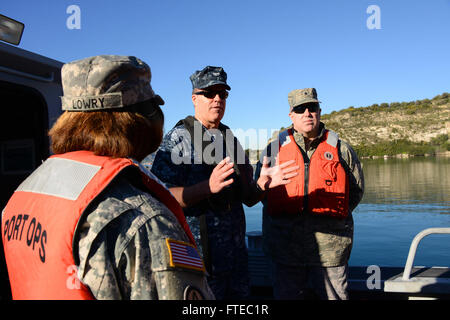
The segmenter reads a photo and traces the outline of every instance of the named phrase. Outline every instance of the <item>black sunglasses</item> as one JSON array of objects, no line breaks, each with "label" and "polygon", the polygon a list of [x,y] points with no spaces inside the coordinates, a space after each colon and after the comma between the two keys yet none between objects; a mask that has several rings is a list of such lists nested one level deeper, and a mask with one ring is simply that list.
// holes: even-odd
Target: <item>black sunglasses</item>
[{"label": "black sunglasses", "polygon": [[221,99],[227,99],[228,95],[229,95],[228,91],[224,90],[215,91],[213,90],[208,90],[204,91],[195,92],[192,94],[200,95],[204,95],[206,98],[211,99],[216,98],[214,97],[218,94]]},{"label": "black sunglasses", "polygon": [[293,108],[293,112],[294,112],[298,114],[302,114],[308,109],[310,113],[317,112],[318,112],[320,108],[318,103],[307,103],[299,106],[297,106]]},{"label": "black sunglasses", "polygon": [[157,112],[162,113],[160,106],[163,102],[163,101],[159,96],[155,97],[149,99],[144,101],[139,102],[135,104],[127,106],[122,111],[136,112],[147,118],[147,119],[151,119]]}]

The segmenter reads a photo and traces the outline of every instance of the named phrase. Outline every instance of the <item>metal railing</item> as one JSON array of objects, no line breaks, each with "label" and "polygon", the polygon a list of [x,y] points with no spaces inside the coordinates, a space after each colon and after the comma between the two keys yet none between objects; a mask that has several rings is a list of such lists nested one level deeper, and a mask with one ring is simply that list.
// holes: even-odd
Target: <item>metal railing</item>
[{"label": "metal railing", "polygon": [[430,235],[431,234],[450,234],[450,228],[427,228],[429,229],[425,229],[417,234],[414,238],[411,244],[407,259],[404,270],[402,279],[405,280],[409,280],[410,278],[412,268],[415,256],[419,242],[426,236]]}]

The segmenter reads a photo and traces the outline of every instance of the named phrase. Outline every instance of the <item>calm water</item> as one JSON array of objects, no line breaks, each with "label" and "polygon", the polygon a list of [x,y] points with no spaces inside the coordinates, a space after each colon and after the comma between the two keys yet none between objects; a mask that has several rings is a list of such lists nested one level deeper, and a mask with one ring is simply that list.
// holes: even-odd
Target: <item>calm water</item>
[{"label": "calm water", "polygon": [[[438,157],[418,157],[409,159],[364,160],[363,165],[366,188],[364,197],[362,201],[353,213],[355,225],[354,244],[350,261],[350,265],[404,266],[412,239],[417,233],[426,228],[437,227],[450,227],[450,158]],[[450,266],[450,235],[429,235],[420,242],[414,262],[415,266]],[[251,208],[245,207],[247,220],[247,231],[261,231],[261,219],[262,205],[259,204]]]}]

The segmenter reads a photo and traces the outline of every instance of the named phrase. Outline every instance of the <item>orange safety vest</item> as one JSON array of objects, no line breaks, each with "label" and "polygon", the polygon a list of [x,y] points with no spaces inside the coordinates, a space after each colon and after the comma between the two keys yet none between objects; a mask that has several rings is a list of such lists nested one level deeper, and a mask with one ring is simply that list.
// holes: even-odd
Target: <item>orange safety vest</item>
[{"label": "orange safety vest", "polygon": [[194,246],[196,244],[184,217],[182,209],[171,193],[137,163],[130,159],[98,156],[88,151],[77,151],[50,157],[25,180],[14,193],[3,212],[2,221],[2,237],[13,299],[54,299],[63,300],[90,299],[94,298],[89,289],[79,281],[77,273],[78,254],[73,251],[78,247],[75,235],[78,223],[86,208],[110,183],[124,168],[132,168],[139,172],[148,191],[169,208],[175,215]]},{"label": "orange safety vest", "polygon": [[299,166],[298,175],[292,178],[290,184],[279,186],[269,190],[267,201],[267,211],[271,216],[282,215],[288,215],[299,214],[305,211],[317,215],[345,218],[348,214],[349,192],[349,184],[348,177],[339,159],[338,150],[338,137],[336,133],[326,130],[322,139],[317,148],[309,160],[306,155],[304,157],[301,150],[296,143],[291,128],[280,133],[279,138],[279,151],[278,155],[280,164],[290,160],[295,160],[295,163]]}]

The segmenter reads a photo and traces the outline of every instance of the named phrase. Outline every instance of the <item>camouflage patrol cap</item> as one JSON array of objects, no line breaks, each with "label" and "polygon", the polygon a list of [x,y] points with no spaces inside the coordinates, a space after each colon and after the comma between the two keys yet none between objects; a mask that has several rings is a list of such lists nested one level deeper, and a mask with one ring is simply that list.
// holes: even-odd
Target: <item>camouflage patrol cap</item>
[{"label": "camouflage patrol cap", "polygon": [[120,108],[154,98],[155,102],[160,105],[165,104],[161,97],[155,94],[150,84],[151,78],[151,71],[149,66],[141,60],[132,56],[100,55],[79,60],[64,64],[61,71],[62,77],[63,95],[61,98],[63,110],[74,111],[96,111]]},{"label": "camouflage patrol cap", "polygon": [[222,67],[206,66],[204,69],[195,71],[190,77],[192,84],[193,89],[197,88],[198,89],[203,89],[214,85],[221,84],[226,86],[227,90],[231,89],[229,85],[226,83],[227,77],[226,73]]},{"label": "camouflage patrol cap", "polygon": [[304,89],[298,89],[291,91],[288,95],[288,100],[290,107],[290,112],[292,111],[294,107],[307,103],[314,102],[320,103],[317,98],[317,93],[315,88],[306,88]]}]

